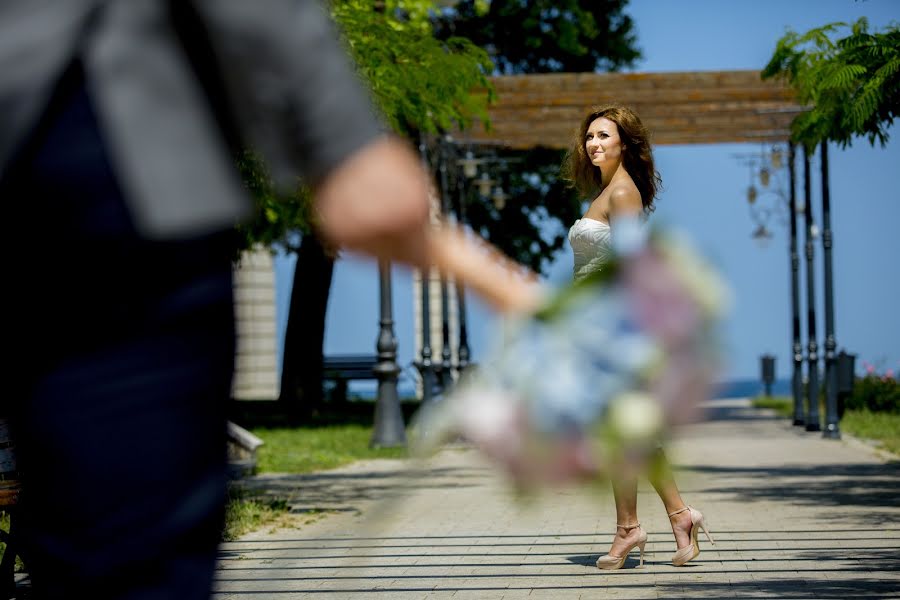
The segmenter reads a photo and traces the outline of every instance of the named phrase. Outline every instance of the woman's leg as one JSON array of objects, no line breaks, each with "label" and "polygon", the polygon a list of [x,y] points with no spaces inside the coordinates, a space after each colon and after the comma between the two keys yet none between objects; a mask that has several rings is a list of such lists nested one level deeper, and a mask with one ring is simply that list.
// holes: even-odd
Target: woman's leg
[{"label": "woman's leg", "polygon": [[637,515],[637,480],[632,477],[613,478],[612,484],[616,510],[616,533],[609,554],[615,556],[620,556],[633,546],[635,542],[640,536],[640,529],[634,526],[639,523]]},{"label": "woman's leg", "polygon": [[[686,507],[679,491],[672,472],[671,466],[663,451],[660,448],[651,466],[649,480],[663,502],[667,513],[670,514]],[[669,517],[676,540],[677,549],[683,548],[691,543],[690,532],[692,525],[690,512],[685,510]]]}]

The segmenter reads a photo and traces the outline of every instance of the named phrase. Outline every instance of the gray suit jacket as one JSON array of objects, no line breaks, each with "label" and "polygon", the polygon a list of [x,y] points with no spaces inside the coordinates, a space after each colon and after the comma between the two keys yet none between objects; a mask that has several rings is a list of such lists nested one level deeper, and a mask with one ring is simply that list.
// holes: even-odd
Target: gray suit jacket
[{"label": "gray suit jacket", "polygon": [[264,157],[278,184],[296,187],[300,175],[313,184],[356,149],[380,135],[382,127],[322,7],[315,0],[4,0],[0,5],[0,177],[40,119],[59,76],[79,57],[115,170],[138,230],[150,238],[180,237],[229,227],[248,211],[248,200],[234,168],[228,125]]}]

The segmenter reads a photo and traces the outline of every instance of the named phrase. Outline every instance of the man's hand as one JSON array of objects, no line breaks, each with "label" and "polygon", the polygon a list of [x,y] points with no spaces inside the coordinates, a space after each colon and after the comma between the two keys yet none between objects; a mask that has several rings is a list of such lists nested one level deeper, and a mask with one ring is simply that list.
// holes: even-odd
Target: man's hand
[{"label": "man's hand", "polygon": [[419,267],[426,266],[429,260],[426,239],[429,227],[428,176],[422,167],[418,157],[406,143],[396,138],[384,137],[363,147],[330,173],[316,191],[316,201],[320,219],[317,226],[326,239],[337,246],[379,258],[402,262]]}]

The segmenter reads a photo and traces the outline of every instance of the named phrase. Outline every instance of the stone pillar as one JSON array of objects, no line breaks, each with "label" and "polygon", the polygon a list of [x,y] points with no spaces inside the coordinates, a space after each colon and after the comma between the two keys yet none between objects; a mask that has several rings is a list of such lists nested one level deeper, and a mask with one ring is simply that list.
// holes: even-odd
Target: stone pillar
[{"label": "stone pillar", "polygon": [[273,258],[266,247],[257,247],[243,253],[234,270],[235,316],[236,340],[235,371],[231,396],[238,400],[277,400],[279,391],[276,343],[275,282]]}]

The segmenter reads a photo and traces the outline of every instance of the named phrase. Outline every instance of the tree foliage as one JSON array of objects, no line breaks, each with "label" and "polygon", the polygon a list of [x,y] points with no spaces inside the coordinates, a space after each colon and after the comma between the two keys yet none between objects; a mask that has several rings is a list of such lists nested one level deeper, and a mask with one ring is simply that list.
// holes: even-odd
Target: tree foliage
[{"label": "tree foliage", "polygon": [[519,0],[464,0],[444,10],[434,22],[439,37],[454,35],[462,36],[487,50],[500,73],[585,72],[614,71],[634,65],[642,55],[637,47],[633,20],[623,12],[628,0],[533,0],[526,2]]},{"label": "tree foliage", "polygon": [[240,250],[256,244],[271,248],[277,244],[290,251],[298,250],[299,235],[308,232],[311,221],[312,205],[308,188],[299,184],[296,189],[290,192],[281,191],[274,185],[262,158],[251,150],[245,150],[238,159],[237,166],[243,181],[253,201],[254,212],[252,217],[238,226],[240,241]]},{"label": "tree foliage", "polygon": [[[623,12],[628,0],[464,0],[450,3],[433,19],[437,37],[464,36],[485,49],[501,74],[614,71],[634,65],[641,55],[637,47],[633,21]],[[509,198],[504,208],[498,210],[489,198],[479,199],[475,193],[467,212],[467,219],[473,228],[512,258],[541,272],[565,243],[568,226],[581,214],[581,199],[559,179],[564,153],[542,147],[526,151],[503,151],[488,164],[491,179],[500,181]]]},{"label": "tree foliage", "polygon": [[[427,0],[389,0],[380,4],[365,0],[332,0],[329,7],[345,44],[388,127],[398,134],[407,136],[417,131],[436,132],[487,123],[487,107],[494,95],[487,76],[493,68],[486,52],[463,38],[437,39],[432,33],[429,17],[432,4]],[[238,165],[255,204],[255,216],[240,228],[245,247],[258,243],[268,246],[278,244],[292,250],[297,250],[297,232],[308,231],[311,221],[310,194],[300,181],[293,192],[285,195],[274,188],[262,160],[250,150],[242,156]]]},{"label": "tree foliage", "polygon": [[[495,64],[502,73],[524,73],[614,70],[633,65],[641,54],[636,47],[632,20],[622,12],[628,0],[577,0],[520,2],[513,0],[464,0],[439,9],[430,0],[332,0],[328,5],[344,41],[388,126],[400,135],[412,136],[420,132],[435,135],[475,126],[488,126],[487,107],[495,97],[488,78]],[[564,224],[570,223],[579,211],[578,199],[556,179],[563,154],[541,148],[525,153],[506,153],[518,162],[514,170],[494,171],[494,179],[503,179],[511,198],[504,209],[496,210],[488,199],[474,200],[468,211],[470,224],[517,261],[539,270],[564,243]],[[239,164],[256,204],[256,217],[242,227],[245,244],[281,245],[295,251],[299,231],[308,231],[311,215],[309,193],[299,184],[296,193],[285,196],[273,188],[260,159],[248,151]]]},{"label": "tree foliage", "polygon": [[[883,147],[889,139],[888,129],[900,110],[900,28],[893,24],[880,33],[870,32],[867,19],[861,18],[853,24],[831,23],[800,34],[790,30],[778,41],[773,55],[763,72],[763,78],[783,77],[796,89],[799,101],[809,106],[810,110],[799,115],[791,126],[794,140],[811,148],[823,141],[834,141],[845,147],[857,136],[866,136],[873,146],[877,140]],[[850,32],[842,38],[837,36],[848,27]]]},{"label": "tree foliage", "polygon": [[373,10],[372,0],[341,0],[333,2],[332,11],[362,77],[367,82],[382,113],[393,130],[405,135],[420,131],[432,133],[471,126],[475,120],[487,124],[487,104],[494,96],[487,76],[493,68],[486,52],[467,39],[455,36],[439,40],[433,35],[427,20],[431,3],[424,0],[395,0],[385,3],[385,10]]}]

